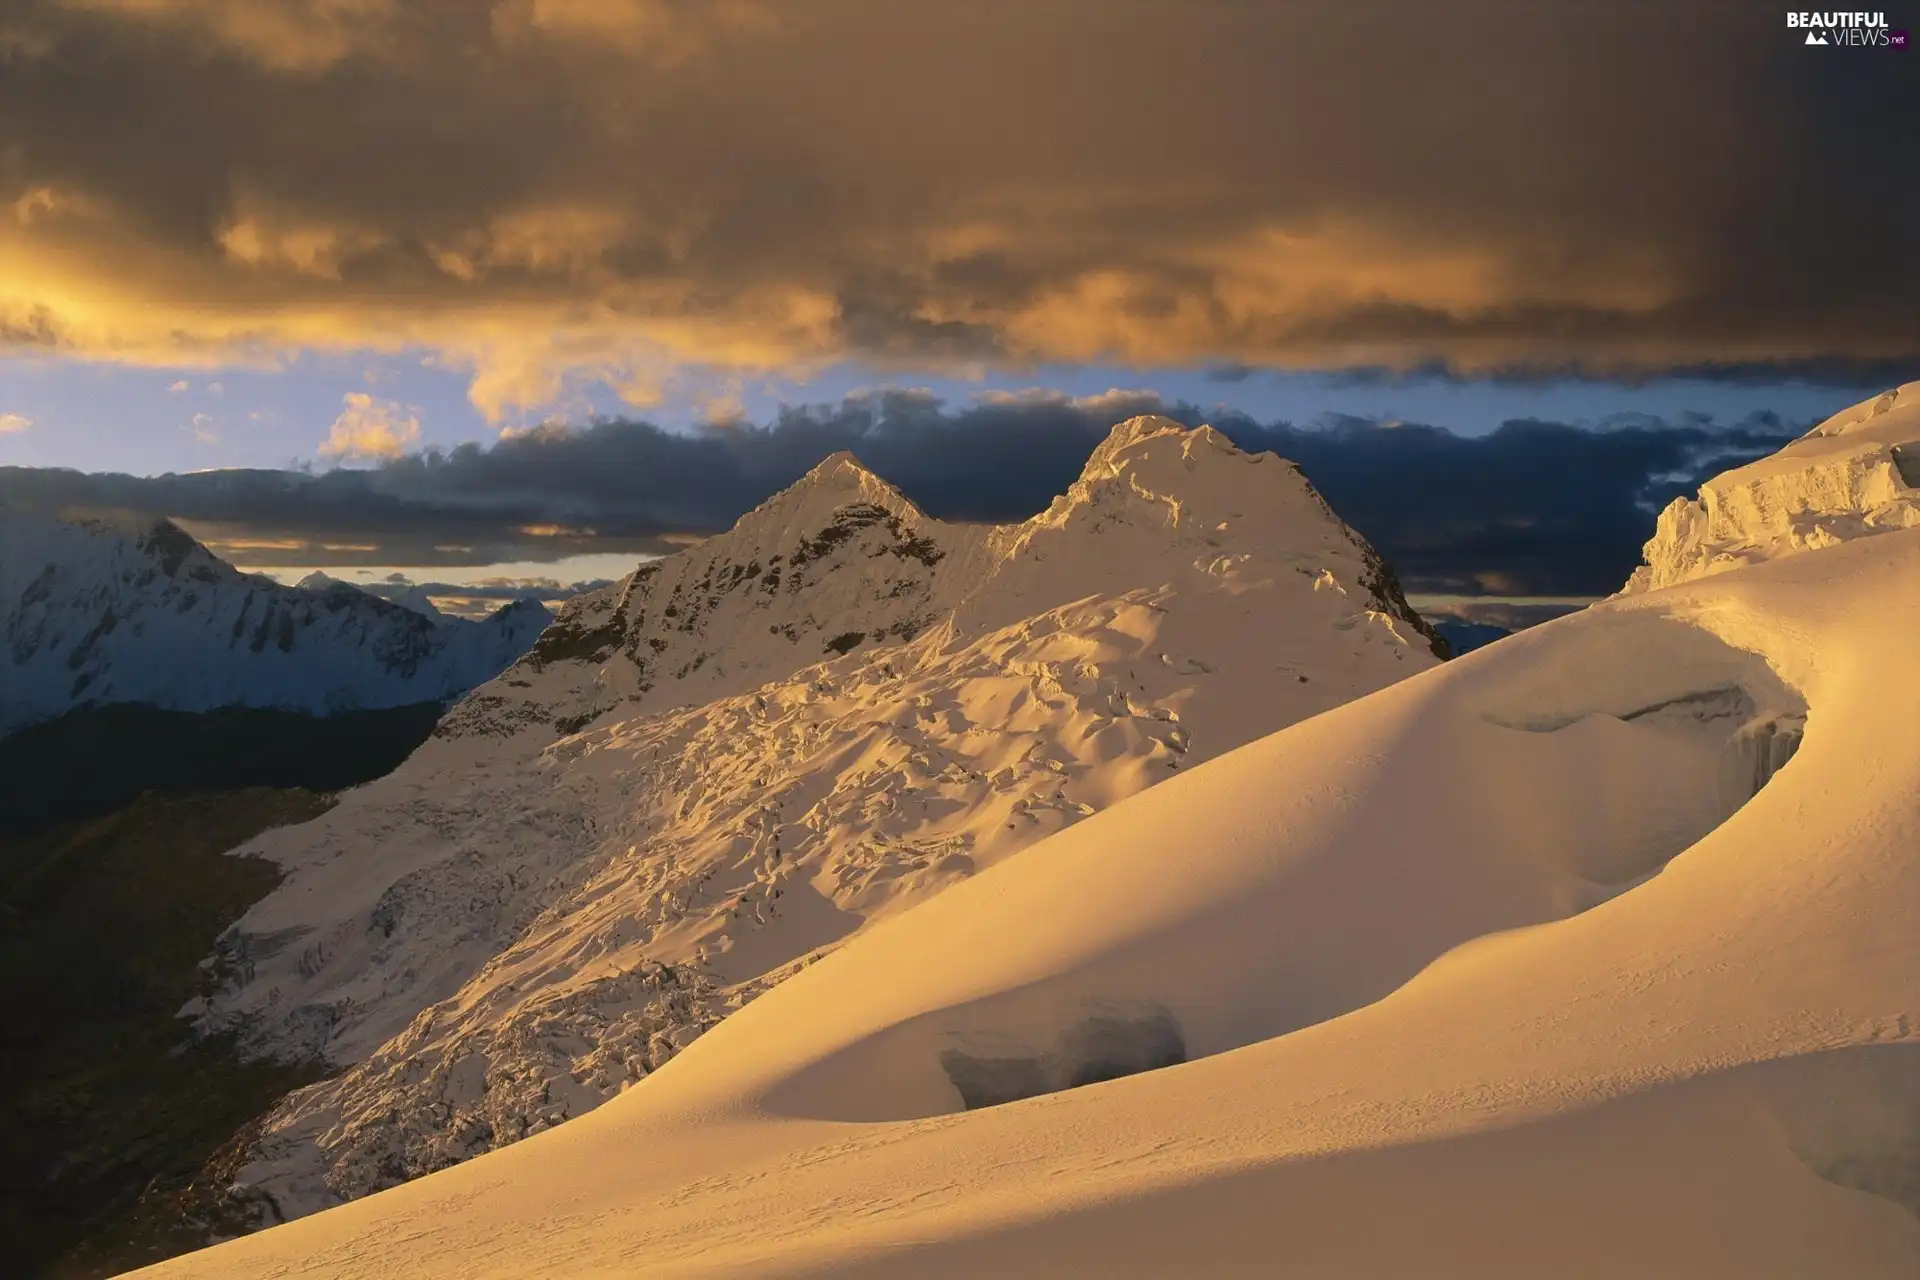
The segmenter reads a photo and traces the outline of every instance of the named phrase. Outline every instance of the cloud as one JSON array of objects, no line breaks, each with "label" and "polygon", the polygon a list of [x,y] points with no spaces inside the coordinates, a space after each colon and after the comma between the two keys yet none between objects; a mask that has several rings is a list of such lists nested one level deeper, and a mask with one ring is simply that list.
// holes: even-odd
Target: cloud
[{"label": "cloud", "polygon": [[[1791,382],[1823,387],[1862,389],[1893,386],[1920,379],[1920,356],[1889,358],[1825,357],[1760,361],[1731,361],[1672,364],[1655,370],[1610,369],[1573,362],[1561,368],[1494,367],[1477,371],[1470,380],[1501,386],[1535,387],[1602,376],[1625,385],[1641,385],[1654,377],[1743,387],[1769,387]],[[1355,366],[1330,373],[1328,383],[1342,387],[1382,387],[1463,383],[1469,379],[1443,363],[1429,362],[1405,368]]]},{"label": "cloud", "polygon": [[1634,566],[1659,508],[1721,470],[1778,448],[1805,428],[1764,414],[1726,425],[1696,416],[1676,422],[1637,417],[1589,427],[1533,420],[1510,420],[1485,436],[1466,437],[1429,425],[1339,417],[1300,426],[1162,400],[1149,391],[1118,391],[1078,398],[1034,390],[951,406],[925,390],[881,390],[829,404],[785,408],[772,420],[683,433],[636,421],[605,420],[578,427],[551,422],[489,445],[402,454],[372,468],[323,472],[232,471],[151,478],[0,467],[0,499],[57,507],[120,507],[156,511],[183,519],[221,553],[286,565],[479,565],[600,553],[666,553],[693,536],[714,533],[839,449],[849,449],[933,515],[950,520],[1016,520],[1038,512],[1071,482],[1114,420],[1137,413],[1161,412],[1191,424],[1209,420],[1246,449],[1275,451],[1298,462],[1338,513],[1388,555],[1411,590],[1477,596],[1592,596],[1616,590]]},{"label": "cloud", "polygon": [[354,53],[372,51],[397,15],[397,0],[252,0],[238,5],[229,0],[64,0],[65,10],[114,21],[123,29],[183,37],[199,50],[242,57],[277,71],[309,73],[321,71]]},{"label": "cloud", "polygon": [[366,393],[352,392],[343,397],[345,407],[331,425],[328,438],[318,446],[319,456],[339,460],[392,460],[401,457],[420,437],[418,412],[393,401],[378,399]]},{"label": "cloud", "polygon": [[208,413],[196,412],[190,421],[183,429],[193,436],[196,442],[205,445],[218,443],[219,437],[214,428],[214,420]]},{"label": "cloud", "polygon": [[186,379],[173,381],[166,389],[171,393],[185,393],[190,389],[190,385]]},{"label": "cloud", "polygon": [[33,424],[32,420],[22,415],[15,413],[0,413],[0,435],[14,434],[23,432],[31,428]]},{"label": "cloud", "polygon": [[994,7],[822,0],[804,5],[623,0],[11,0],[0,32],[0,342],[44,352],[171,366],[264,365],[294,350],[422,350],[471,373],[474,403],[497,416],[549,406],[588,380],[604,380],[642,406],[684,367],[748,376],[856,359],[878,370],[1100,360],[1213,368],[1439,366],[1455,374],[1645,376],[1665,370],[1803,369],[1920,359],[1920,269],[1907,241],[1920,210],[1920,168],[1886,161],[1907,145],[1915,82],[1901,57],[1807,57],[1770,12],[1724,0],[1659,7],[1604,5],[1112,5],[1100,0]]}]

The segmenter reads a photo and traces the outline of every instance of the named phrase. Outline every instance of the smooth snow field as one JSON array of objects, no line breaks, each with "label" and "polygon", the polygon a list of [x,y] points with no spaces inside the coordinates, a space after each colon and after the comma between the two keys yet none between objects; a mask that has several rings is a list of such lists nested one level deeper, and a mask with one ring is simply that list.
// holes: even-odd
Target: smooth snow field
[{"label": "smooth snow field", "polygon": [[153,1268],[156,1277],[674,1276],[1901,1277],[1920,1275],[1920,719],[1911,673],[1920,638],[1920,529],[1897,529],[1619,597],[1325,711],[1134,794],[872,925],[736,1012],[609,1103],[563,1126],[399,1187]]}]

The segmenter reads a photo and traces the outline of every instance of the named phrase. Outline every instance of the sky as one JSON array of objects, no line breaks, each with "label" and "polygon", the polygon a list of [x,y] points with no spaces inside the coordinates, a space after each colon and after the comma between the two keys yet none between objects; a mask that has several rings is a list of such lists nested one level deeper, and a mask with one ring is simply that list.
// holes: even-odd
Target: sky
[{"label": "sky", "polygon": [[[1920,370],[1920,51],[1806,45],[1780,9],[1732,0],[1608,4],[1046,0],[929,6],[848,0],[13,0],[0,8],[0,468],[68,468],[140,478],[239,468],[343,480],[303,486],[297,512],[178,486],[0,477],[0,494],[159,503],[240,562],[446,570],[669,550],[673,535],[711,533],[838,443],[951,515],[1022,515],[1118,410],[1152,407],[1290,448],[1337,508],[1430,592],[1581,595],[1624,576],[1659,504],[1712,472]],[[1412,484],[1437,450],[1456,468],[1447,488]],[[1490,476],[1530,491],[1489,514]],[[257,499],[287,490],[254,477],[233,481]]]}]

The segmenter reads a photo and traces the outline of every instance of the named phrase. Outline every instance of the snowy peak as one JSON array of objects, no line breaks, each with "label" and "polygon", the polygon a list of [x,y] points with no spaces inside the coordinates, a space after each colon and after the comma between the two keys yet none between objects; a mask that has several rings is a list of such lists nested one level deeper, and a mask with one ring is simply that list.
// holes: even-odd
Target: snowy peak
[{"label": "snowy peak", "polygon": [[1090,457],[1079,479],[1040,516],[1008,531],[1018,537],[1085,524],[1103,530],[1121,522],[1142,524],[1182,545],[1223,547],[1232,542],[1246,542],[1248,552],[1313,555],[1333,547],[1371,552],[1363,541],[1333,513],[1293,463],[1269,453],[1247,454],[1211,426],[1188,429],[1172,419],[1144,415],[1118,424]]},{"label": "snowy peak", "polygon": [[333,577],[322,571],[316,570],[302,577],[295,585],[295,589],[321,595],[335,595],[344,601],[360,596],[370,599],[379,599],[356,585]]},{"label": "snowy peak", "polygon": [[410,588],[397,599],[396,603],[436,622],[445,621],[447,616],[434,604],[426,592],[418,586]]},{"label": "snowy peak", "polygon": [[1721,474],[1703,485],[1696,500],[1677,499],[1660,515],[1654,536],[1645,546],[1645,564],[1635,571],[1621,594],[1633,594],[1893,530],[1920,526],[1920,381],[1891,390],[1841,411],[1771,456]]},{"label": "snowy peak", "polygon": [[1248,454],[1211,426],[1189,429],[1166,417],[1142,416],[1118,424],[1091,456],[1078,481],[1037,518],[1002,532],[1006,572],[1030,577],[1061,561],[1062,544],[1087,543],[1077,558],[1081,574],[1104,580],[1150,573],[1156,559],[1163,574],[1194,569],[1224,583],[1260,581],[1277,570],[1306,573],[1323,589],[1350,593],[1357,608],[1379,614],[1408,641],[1443,657],[1444,645],[1406,601],[1390,568],[1370,545],[1336,515],[1293,463],[1270,453]]},{"label": "snowy peak", "polygon": [[824,492],[848,500],[858,499],[881,505],[902,515],[922,516],[916,506],[895,487],[870,470],[850,451],[842,450],[831,455],[817,464],[799,481],[767,501],[763,506],[791,505],[799,497]]},{"label": "snowy peak", "polygon": [[[489,615],[477,625],[483,628],[525,639],[514,653],[524,653],[553,619],[553,612],[538,599],[530,597],[510,602]],[[447,625],[458,625],[462,620],[442,613],[417,589],[408,593],[408,598],[418,595],[425,614]],[[403,600],[403,607],[417,608]]]},{"label": "snowy peak", "polygon": [[1190,430],[1174,420],[1157,416],[1141,416],[1117,424],[1090,456],[1079,478],[1044,514],[1024,528],[1061,527],[1080,509],[1093,509],[1116,514],[1131,505],[1153,513],[1151,522],[1179,529],[1186,504],[1205,501],[1216,490],[1233,484],[1213,471],[1231,459],[1244,461],[1250,458],[1209,425]]},{"label": "snowy peak", "polygon": [[[672,701],[702,700],[742,690],[871,643],[912,639],[936,614],[950,554],[979,536],[928,518],[896,490],[845,454],[837,454],[749,513],[730,530],[675,555],[643,565],[618,585],[569,602],[526,659],[524,672],[457,708],[444,733],[509,732],[529,723],[550,722],[569,732],[618,703],[646,699],[656,689],[673,688]],[[532,679],[556,667],[572,671],[557,685]]]},{"label": "snowy peak", "polygon": [[870,510],[891,527],[912,530],[933,523],[904,494],[864,466],[851,452],[840,451],[823,460],[796,482],[747,513],[724,537],[737,544],[748,542],[767,553],[788,551],[844,523],[840,513],[846,510]]},{"label": "snowy peak", "polygon": [[168,520],[160,519],[152,522],[139,534],[137,544],[140,550],[158,565],[162,573],[172,577],[185,573],[209,580],[226,566],[181,528]]},{"label": "snowy peak", "polygon": [[1174,419],[1158,415],[1141,415],[1115,425],[1105,440],[1094,449],[1079,479],[1089,482],[1118,476],[1142,457],[1144,448],[1156,440],[1177,443],[1180,455],[1190,469],[1209,456],[1246,457],[1228,438],[1208,424],[1190,430]]}]

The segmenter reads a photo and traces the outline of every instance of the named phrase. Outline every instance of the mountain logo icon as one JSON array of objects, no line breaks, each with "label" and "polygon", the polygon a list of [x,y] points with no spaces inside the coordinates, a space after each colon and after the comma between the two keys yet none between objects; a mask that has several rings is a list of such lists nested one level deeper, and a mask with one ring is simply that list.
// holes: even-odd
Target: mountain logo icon
[{"label": "mountain logo icon", "polygon": [[1807,46],[1827,46],[1829,42],[1822,32],[1810,29],[1804,42]]}]

